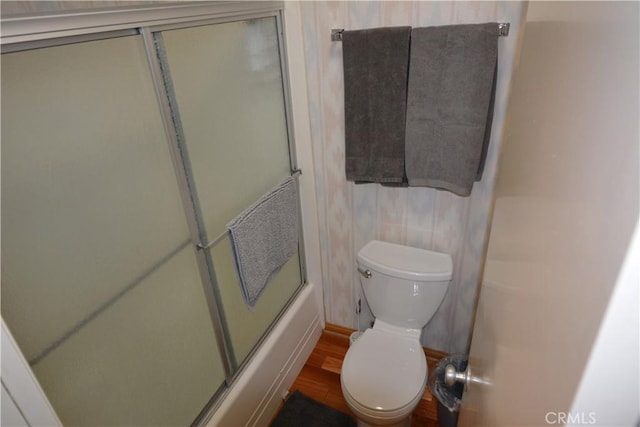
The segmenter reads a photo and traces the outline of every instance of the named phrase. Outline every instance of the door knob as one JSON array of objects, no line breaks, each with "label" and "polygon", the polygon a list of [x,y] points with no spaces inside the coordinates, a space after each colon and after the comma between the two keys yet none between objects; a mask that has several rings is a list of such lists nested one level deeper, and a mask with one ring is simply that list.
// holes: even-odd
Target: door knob
[{"label": "door knob", "polygon": [[465,371],[459,372],[453,364],[446,364],[444,372],[444,382],[446,386],[450,387],[454,385],[458,382],[464,384],[464,390],[467,391],[469,386],[472,384],[491,385],[491,382],[483,378],[477,377],[472,376],[470,367],[468,366]]},{"label": "door knob", "polygon": [[463,383],[466,386],[470,379],[471,374],[468,368],[462,372],[457,371],[456,367],[452,364],[448,364],[445,368],[444,379],[445,385],[449,386],[453,386],[457,382]]}]

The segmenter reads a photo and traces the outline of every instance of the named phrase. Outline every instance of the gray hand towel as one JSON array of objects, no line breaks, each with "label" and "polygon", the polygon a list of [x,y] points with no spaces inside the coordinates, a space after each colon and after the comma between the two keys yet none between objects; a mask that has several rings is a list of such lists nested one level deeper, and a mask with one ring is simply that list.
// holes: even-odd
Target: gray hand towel
[{"label": "gray hand towel", "polygon": [[406,130],[406,172],[410,186],[427,186],[445,189],[463,196],[469,196],[474,182],[481,178],[489,141],[496,81],[498,23],[417,28],[412,31],[410,67],[409,73]]},{"label": "gray hand towel", "polygon": [[240,282],[243,297],[248,307],[252,309],[255,305],[268,284],[275,275],[298,250],[298,193],[295,178],[289,177],[244,211],[227,225],[230,235],[230,240]]},{"label": "gray hand towel", "polygon": [[408,70],[410,27],[392,27],[353,31],[345,31],[342,36],[345,95],[345,124],[346,176],[348,180],[364,182],[401,183],[405,175],[404,151],[405,135],[406,90]]}]

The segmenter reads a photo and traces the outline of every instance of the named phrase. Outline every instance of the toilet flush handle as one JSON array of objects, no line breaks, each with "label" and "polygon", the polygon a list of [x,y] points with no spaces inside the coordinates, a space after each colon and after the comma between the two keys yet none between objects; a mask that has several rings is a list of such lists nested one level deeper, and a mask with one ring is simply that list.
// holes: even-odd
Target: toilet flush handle
[{"label": "toilet flush handle", "polygon": [[372,274],[370,270],[364,270],[360,268],[358,268],[358,272],[363,276],[368,279],[372,277]]}]

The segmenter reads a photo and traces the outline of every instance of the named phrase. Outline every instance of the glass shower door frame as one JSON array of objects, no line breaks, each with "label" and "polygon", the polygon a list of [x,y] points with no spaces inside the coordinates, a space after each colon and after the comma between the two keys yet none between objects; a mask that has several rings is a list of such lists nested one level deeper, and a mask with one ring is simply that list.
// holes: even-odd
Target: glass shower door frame
[{"label": "glass shower door frame", "polygon": [[[226,10],[216,17],[204,19],[195,16],[153,20],[148,23],[133,23],[119,26],[118,31],[106,30],[112,26],[79,27],[80,33],[70,30],[71,35],[58,28],[50,32],[26,31],[21,41],[7,43],[3,40],[2,53],[38,48],[137,34],[142,38],[156,95],[176,177],[198,268],[204,290],[216,340],[225,372],[225,383],[216,392],[193,424],[202,425],[213,412],[224,393],[250,360],[271,330],[307,282],[302,221],[299,221],[299,249],[301,282],[277,316],[273,320],[241,364],[235,361],[220,304],[214,266],[208,251],[202,249],[209,245],[199,209],[193,181],[188,165],[188,157],[184,146],[180,145],[177,123],[170,102],[171,97],[162,74],[162,64],[157,52],[159,33],[165,30],[224,23],[259,18],[274,17],[276,23],[285,115],[289,152],[289,162],[292,175],[299,175],[293,129],[289,72],[284,34],[283,4],[257,4],[254,10],[235,12]],[[302,208],[298,202],[298,218],[302,218]],[[164,22],[157,25],[153,22]]]},{"label": "glass shower door frame", "polygon": [[[300,172],[296,165],[295,143],[291,120],[292,115],[290,98],[288,69],[286,59],[282,10],[275,10],[270,12],[246,13],[228,17],[189,21],[145,27],[141,31],[161,113],[179,183],[184,207],[192,237],[192,243],[197,247],[196,256],[221,354],[226,375],[226,383],[228,387],[238,375],[274,325],[306,281],[306,275],[304,259],[304,240],[300,239],[299,245],[301,282],[296,291],[282,311],[272,322],[245,360],[240,363],[236,361],[231,348],[229,336],[225,321],[213,263],[208,249],[217,244],[226,233],[213,237],[207,236],[202,213],[198,199],[184,135],[166,58],[164,52],[164,45],[161,32],[172,30],[242,21],[260,18],[275,18],[278,40],[278,46],[283,92],[291,174],[295,176]],[[298,203],[298,217],[301,218],[301,208]],[[298,235],[302,236],[301,222]]]}]

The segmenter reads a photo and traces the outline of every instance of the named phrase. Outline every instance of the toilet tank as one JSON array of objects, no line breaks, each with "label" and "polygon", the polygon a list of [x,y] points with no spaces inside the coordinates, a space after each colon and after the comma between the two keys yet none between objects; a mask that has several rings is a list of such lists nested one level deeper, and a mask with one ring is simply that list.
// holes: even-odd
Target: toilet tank
[{"label": "toilet tank", "polygon": [[443,300],[452,275],[452,260],[450,255],[422,249],[374,240],[366,244],[358,253],[357,260],[360,279],[364,294],[374,316],[392,325],[404,328],[417,329],[423,328],[433,316]]}]

